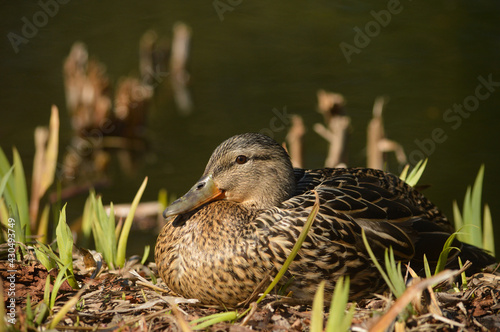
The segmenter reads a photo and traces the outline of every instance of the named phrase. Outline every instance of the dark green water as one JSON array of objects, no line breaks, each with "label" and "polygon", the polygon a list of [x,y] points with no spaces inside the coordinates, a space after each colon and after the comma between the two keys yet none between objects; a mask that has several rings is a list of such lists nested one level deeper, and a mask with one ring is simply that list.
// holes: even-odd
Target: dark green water
[{"label": "dark green water", "polygon": [[[316,91],[321,88],[342,93],[347,100],[353,128],[349,144],[350,166],[365,166],[366,126],[370,118],[374,98],[382,94],[390,97],[384,116],[387,135],[402,144],[412,160],[424,155],[429,155],[429,164],[421,182],[433,185],[425,194],[451,216],[452,199],[462,201],[467,185],[472,183],[481,164],[487,164],[483,199],[491,205],[499,248],[500,228],[499,186],[500,136],[500,84],[479,88],[480,100],[475,97],[479,76],[500,83],[500,3],[492,1],[445,1],[427,2],[415,1],[389,1],[290,1],[279,3],[260,1],[232,1],[231,10],[219,16],[212,1],[109,1],[104,4],[94,1],[58,3],[58,11],[52,16],[38,14],[42,9],[36,1],[11,2],[0,5],[2,40],[0,44],[0,142],[5,151],[14,145],[21,151],[26,169],[30,170],[33,153],[33,131],[36,126],[48,124],[50,104],[59,105],[61,112],[61,154],[70,140],[71,129],[66,111],[61,66],[73,42],[80,40],[86,43],[91,54],[107,65],[108,73],[115,82],[122,76],[138,72],[138,40],[147,29],[153,28],[161,35],[169,36],[174,22],[181,20],[191,26],[193,33],[190,63],[191,85],[195,106],[193,114],[185,117],[178,114],[172,100],[160,86],[149,116],[148,138],[151,146],[135,176],[127,177],[117,168],[112,170],[113,186],[103,191],[105,201],[124,202],[131,200],[144,176],[149,176],[149,184],[143,200],[154,200],[160,188],[166,188],[173,193],[182,194],[199,178],[212,151],[220,142],[233,134],[270,128],[274,108],[303,116],[307,128],[305,166],[312,168],[322,167],[328,145],[311,129],[313,124],[323,119],[316,111]],[[31,22],[36,18],[41,28],[15,49],[8,37],[13,35],[23,36],[23,18]],[[69,202],[68,213],[76,216],[81,210],[80,201]],[[429,143],[436,128],[441,128],[440,139],[447,138],[441,143]],[[465,101],[467,110],[456,113],[447,110]],[[346,58],[340,46],[358,49]],[[277,140],[284,140],[285,130],[272,133]],[[370,35],[360,40],[355,27]],[[375,12],[382,24],[376,22],[371,10]],[[417,142],[426,142],[423,149]]]}]

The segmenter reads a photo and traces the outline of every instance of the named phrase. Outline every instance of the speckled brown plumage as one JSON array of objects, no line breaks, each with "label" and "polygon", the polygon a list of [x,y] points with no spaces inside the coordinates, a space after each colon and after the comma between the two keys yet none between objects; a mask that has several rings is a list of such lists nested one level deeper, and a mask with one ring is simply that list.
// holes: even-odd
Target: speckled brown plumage
[{"label": "speckled brown plumage", "polygon": [[[397,259],[411,264],[417,270],[421,268],[421,259],[424,253],[431,262],[436,261],[443,244],[453,229],[446,217],[426,198],[395,176],[378,170],[358,168],[350,169],[293,170],[283,149],[270,139],[258,134],[244,134],[233,137],[221,144],[212,155],[202,178],[189,192],[165,211],[165,215],[175,215],[163,228],[156,243],[155,259],[161,277],[172,290],[187,298],[198,298],[202,303],[232,306],[247,299],[267,275],[274,276],[288,256],[311,211],[317,192],[320,202],[319,212],[305,241],[282,284],[292,277],[288,290],[297,298],[311,301],[319,281],[327,279],[326,292],[330,296],[338,276],[350,275],[352,299],[364,297],[385,287],[384,282],[370,260],[361,239],[361,228],[365,230],[372,248],[378,257],[382,258],[385,249],[392,245]],[[477,268],[494,262],[493,258],[477,248],[457,241],[456,245],[461,247],[463,259],[473,260]],[[207,191],[210,185],[210,195],[199,198],[199,191]],[[456,263],[456,253],[449,258],[449,265]]]}]

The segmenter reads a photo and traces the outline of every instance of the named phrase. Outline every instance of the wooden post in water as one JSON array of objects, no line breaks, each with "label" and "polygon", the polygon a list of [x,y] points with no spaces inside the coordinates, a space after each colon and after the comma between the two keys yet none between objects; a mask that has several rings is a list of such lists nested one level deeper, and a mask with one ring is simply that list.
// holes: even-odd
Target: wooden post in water
[{"label": "wooden post in water", "polygon": [[286,137],[287,142],[289,147],[289,153],[293,167],[299,168],[303,168],[303,137],[306,130],[302,118],[298,115],[292,115],[292,126],[289,131]]},{"label": "wooden post in water", "polygon": [[351,118],[345,115],[345,102],[344,97],[340,94],[319,90],[317,94],[318,100],[318,111],[323,114],[326,126],[318,123],[314,124],[314,130],[321,136],[329,142],[329,149],[326,161],[325,162],[325,167],[346,167],[347,161],[347,152],[346,147],[348,135],[348,127],[349,129]]},{"label": "wooden post in water", "polygon": [[403,147],[398,143],[387,138],[386,139],[382,115],[384,105],[386,101],[384,97],[377,97],[374,103],[373,110],[373,117],[368,124],[367,133],[367,168],[383,169],[385,161],[384,154],[386,152],[394,152],[399,163],[402,164],[406,163],[406,156]]}]

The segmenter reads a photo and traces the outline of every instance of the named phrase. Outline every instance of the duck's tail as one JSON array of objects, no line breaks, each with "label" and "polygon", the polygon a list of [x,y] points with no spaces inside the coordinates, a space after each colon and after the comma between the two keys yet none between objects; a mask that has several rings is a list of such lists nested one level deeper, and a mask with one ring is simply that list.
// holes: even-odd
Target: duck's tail
[{"label": "duck's tail", "polygon": [[[460,257],[462,264],[469,260],[473,265],[465,271],[468,276],[478,272],[484,268],[497,262],[497,259],[488,252],[480,248],[473,245],[461,242],[455,238],[451,246],[453,249],[449,252],[446,264],[446,268],[453,269],[460,269],[458,257]],[[444,232],[419,232],[418,239],[415,243],[415,254],[411,261],[410,266],[418,273],[422,275],[424,270],[423,256],[425,255],[431,269],[435,269],[444,245],[451,234]]]},{"label": "duck's tail", "polygon": [[469,261],[473,264],[466,272],[468,275],[473,274],[481,271],[485,267],[493,264],[497,262],[496,258],[486,251],[482,249],[472,245],[466,243],[462,243],[462,247],[460,252],[458,255],[463,263]]}]

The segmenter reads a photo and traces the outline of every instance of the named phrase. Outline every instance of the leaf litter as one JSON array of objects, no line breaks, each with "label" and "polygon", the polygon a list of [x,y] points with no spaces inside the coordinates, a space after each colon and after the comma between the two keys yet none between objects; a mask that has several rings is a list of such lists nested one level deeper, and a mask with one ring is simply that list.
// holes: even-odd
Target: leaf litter
[{"label": "leaf litter", "polygon": [[[161,280],[157,278],[156,264],[143,265],[136,259],[130,259],[123,269],[111,271],[104,266],[97,274],[79,261],[75,260],[75,275],[78,282],[84,288],[78,302],[56,326],[56,330],[91,331],[190,331],[193,326],[188,323],[199,318],[227,311],[229,309],[199,304],[196,299],[185,299],[171,292]],[[493,270],[468,277],[466,289],[458,290],[454,284],[448,283],[433,291],[428,288],[413,295],[417,300],[412,302],[417,311],[404,320],[389,319],[387,330],[394,331],[500,331],[500,273]],[[234,322],[217,323],[205,330],[211,331],[299,331],[308,330],[311,322],[311,305],[270,293],[259,305],[250,304],[251,310],[245,319]],[[26,310],[28,293],[32,309],[43,302],[46,280],[57,276],[57,270],[48,271],[35,260],[22,262],[16,262],[16,289],[15,293],[16,309],[16,322],[12,330],[29,331],[44,330],[61,307],[78,292],[65,281],[61,287],[51,314],[38,327],[29,321]],[[357,305],[351,328],[354,331],[375,331],[378,324],[397,304],[388,293],[348,305]],[[6,291],[11,283],[5,278],[10,275],[8,261],[0,260],[0,275],[3,281],[4,301],[9,301]],[[325,301],[324,319],[327,320],[328,305]],[[157,281],[155,286],[151,280]]]}]

